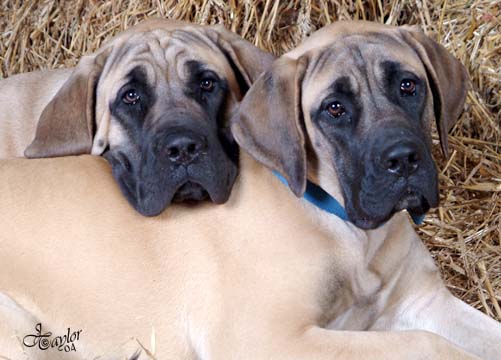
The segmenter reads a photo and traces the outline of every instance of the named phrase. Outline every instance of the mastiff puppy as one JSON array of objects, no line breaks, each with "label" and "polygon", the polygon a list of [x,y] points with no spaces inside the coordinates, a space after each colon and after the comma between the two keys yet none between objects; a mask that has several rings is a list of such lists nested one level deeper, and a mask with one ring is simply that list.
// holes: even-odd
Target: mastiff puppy
[{"label": "mastiff puppy", "polygon": [[[453,297],[443,284],[432,259],[401,208],[419,216],[437,203],[436,174],[430,155],[430,125],[436,118],[445,142],[449,126],[457,119],[464,101],[466,76],[461,65],[438,45],[415,30],[361,22],[337,23],[317,32],[299,48],[280,59],[251,87],[232,123],[233,133],[241,147],[240,173],[228,202],[218,207],[206,202],[195,208],[180,203],[156,218],[145,218],[132,211],[116,189],[108,166],[102,159],[87,156],[71,159],[11,160],[0,163],[0,215],[0,242],[0,354],[6,358],[67,359],[117,358],[172,359],[474,359],[500,359],[501,328],[498,323]],[[288,182],[293,193],[281,181]]]},{"label": "mastiff puppy", "polygon": [[424,35],[416,26],[393,27],[364,22],[339,22],[317,32],[301,45],[276,61],[256,82],[246,96],[232,127],[233,134],[240,146],[256,159],[274,171],[296,196],[304,198],[303,205],[317,209],[313,220],[331,230],[331,239],[336,245],[345,244],[348,248],[333,255],[330,271],[337,274],[325,284],[324,325],[331,330],[389,330],[422,329],[439,334],[466,350],[486,359],[501,359],[501,324],[452,296],[443,283],[430,255],[401,210],[406,210],[417,223],[430,208],[438,205],[438,174],[431,155],[431,126],[435,121],[444,155],[448,154],[447,134],[462,112],[467,92],[467,74],[465,68],[440,45]]},{"label": "mastiff puppy", "polygon": [[26,155],[29,159],[90,153],[103,156],[112,164],[113,174],[125,196],[136,210],[147,216],[157,215],[173,201],[200,200],[208,196],[214,203],[222,203],[227,200],[237,172],[238,151],[228,129],[229,117],[250,85],[274,58],[221,26],[200,26],[178,21],[154,19],[139,24],[118,35],[93,54],[82,58],[75,69],[53,70],[17,75],[0,82],[0,158]]}]

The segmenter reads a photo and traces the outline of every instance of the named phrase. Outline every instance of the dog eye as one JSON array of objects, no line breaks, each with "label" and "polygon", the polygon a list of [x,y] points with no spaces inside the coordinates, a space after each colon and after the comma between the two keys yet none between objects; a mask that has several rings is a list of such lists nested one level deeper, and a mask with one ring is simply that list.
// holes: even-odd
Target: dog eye
[{"label": "dog eye", "polygon": [[338,118],[347,112],[345,108],[340,102],[336,101],[331,103],[327,106],[327,112],[328,110],[329,114],[335,118]]},{"label": "dog eye", "polygon": [[207,79],[202,79],[200,83],[200,88],[204,91],[210,92],[211,91],[215,88],[215,84],[213,80],[211,79],[205,78]]},{"label": "dog eye", "polygon": [[414,80],[408,79],[403,79],[400,85],[400,89],[401,95],[406,96],[412,96],[416,95],[416,84]]},{"label": "dog eye", "polygon": [[132,90],[129,90],[124,94],[123,99],[124,103],[131,105],[135,105],[140,99],[140,97],[134,89],[130,89]]}]

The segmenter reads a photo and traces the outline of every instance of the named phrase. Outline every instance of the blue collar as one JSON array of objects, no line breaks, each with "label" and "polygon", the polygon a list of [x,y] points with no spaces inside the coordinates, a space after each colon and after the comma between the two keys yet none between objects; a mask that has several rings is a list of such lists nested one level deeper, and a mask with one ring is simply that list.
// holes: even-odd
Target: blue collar
[{"label": "blue collar", "polygon": [[[344,208],[338,201],[319,186],[309,181],[307,181],[306,189],[303,198],[317,207],[327,212],[340,218],[345,221],[349,221],[348,217]],[[423,221],[425,216],[423,215],[411,215],[412,220],[416,225],[420,225]],[[273,173],[284,185],[288,186],[287,180],[280,174],[277,171],[273,171]]]}]

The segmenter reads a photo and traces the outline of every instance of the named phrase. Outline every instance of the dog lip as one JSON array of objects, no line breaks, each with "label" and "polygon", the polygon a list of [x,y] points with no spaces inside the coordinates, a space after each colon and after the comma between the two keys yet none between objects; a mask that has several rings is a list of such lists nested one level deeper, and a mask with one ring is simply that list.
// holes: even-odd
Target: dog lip
[{"label": "dog lip", "polygon": [[397,212],[403,210],[407,210],[411,213],[417,215],[422,215],[426,213],[431,207],[430,202],[423,193],[414,189],[408,187],[402,195],[397,202],[392,211],[392,213]]},{"label": "dog lip", "polygon": [[210,196],[207,191],[203,185],[197,182],[192,180],[188,180],[180,185],[174,194],[173,198],[173,202],[180,203],[180,202],[193,201],[197,202],[204,200]]},{"label": "dog lip", "polygon": [[407,189],[398,200],[396,204],[393,209],[396,212],[401,210],[419,207],[423,197],[419,195],[416,191],[409,189]]},{"label": "dog lip", "polygon": [[385,222],[387,221],[385,220],[375,220],[364,218],[354,218],[349,220],[356,226],[364,230],[369,230],[374,229],[378,227]]},{"label": "dog lip", "polygon": [[366,230],[374,229],[380,226],[386,222],[396,213],[403,210],[407,210],[412,215],[416,215],[418,216],[426,214],[432,206],[433,198],[429,198],[421,191],[410,186],[402,191],[400,196],[396,202],[393,208],[383,215],[367,214],[363,215],[363,213],[355,211],[347,211],[349,220],[359,228]]}]

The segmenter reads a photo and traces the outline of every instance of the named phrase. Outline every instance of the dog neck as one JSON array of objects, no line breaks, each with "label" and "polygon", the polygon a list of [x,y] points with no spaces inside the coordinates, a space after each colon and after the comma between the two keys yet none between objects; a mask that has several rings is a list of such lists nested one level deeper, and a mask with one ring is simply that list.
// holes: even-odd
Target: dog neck
[{"label": "dog neck", "polygon": [[[308,180],[303,198],[315,206],[324,211],[340,218],[343,220],[348,221],[348,217],[344,208],[336,199],[319,186],[312,182]],[[284,185],[288,186],[287,180],[276,171],[273,171],[273,173]]]},{"label": "dog neck", "polygon": [[[345,221],[349,221],[346,211],[340,202],[321,187],[309,180],[307,180],[306,189],[303,198],[318,208]],[[411,214],[411,218],[416,225],[422,224],[425,215],[417,215]],[[288,186],[287,180],[282,175],[276,171],[272,172],[284,185]]]},{"label": "dog neck", "polygon": [[[325,282],[321,289],[335,289],[328,292],[319,291],[322,301],[322,317],[318,319],[319,323],[338,329],[346,329],[348,325],[356,322],[368,326],[372,325],[375,316],[382,312],[380,300],[395,294],[393,287],[397,282],[399,274],[397,270],[411,252],[416,236],[406,215],[401,212],[394,214],[390,220],[376,229],[366,230],[357,227],[353,224],[320,208],[306,198],[297,198],[269,168],[244,152],[241,152],[240,165],[241,171],[229,202],[215,210],[231,209],[233,215],[236,210],[244,208],[245,217],[252,219],[253,228],[259,229],[261,224],[265,224],[263,234],[266,243],[279,242],[272,246],[282,246],[284,242],[288,249],[301,249],[302,254],[306,249],[322,252],[322,257],[329,265],[324,268],[323,278]],[[337,190],[333,185],[329,190],[330,195]],[[237,251],[242,251],[240,244]],[[293,231],[286,230],[282,231],[284,227]],[[261,253],[260,248],[255,253]],[[278,236],[279,232],[285,236]],[[360,309],[357,304],[362,304]]]}]

